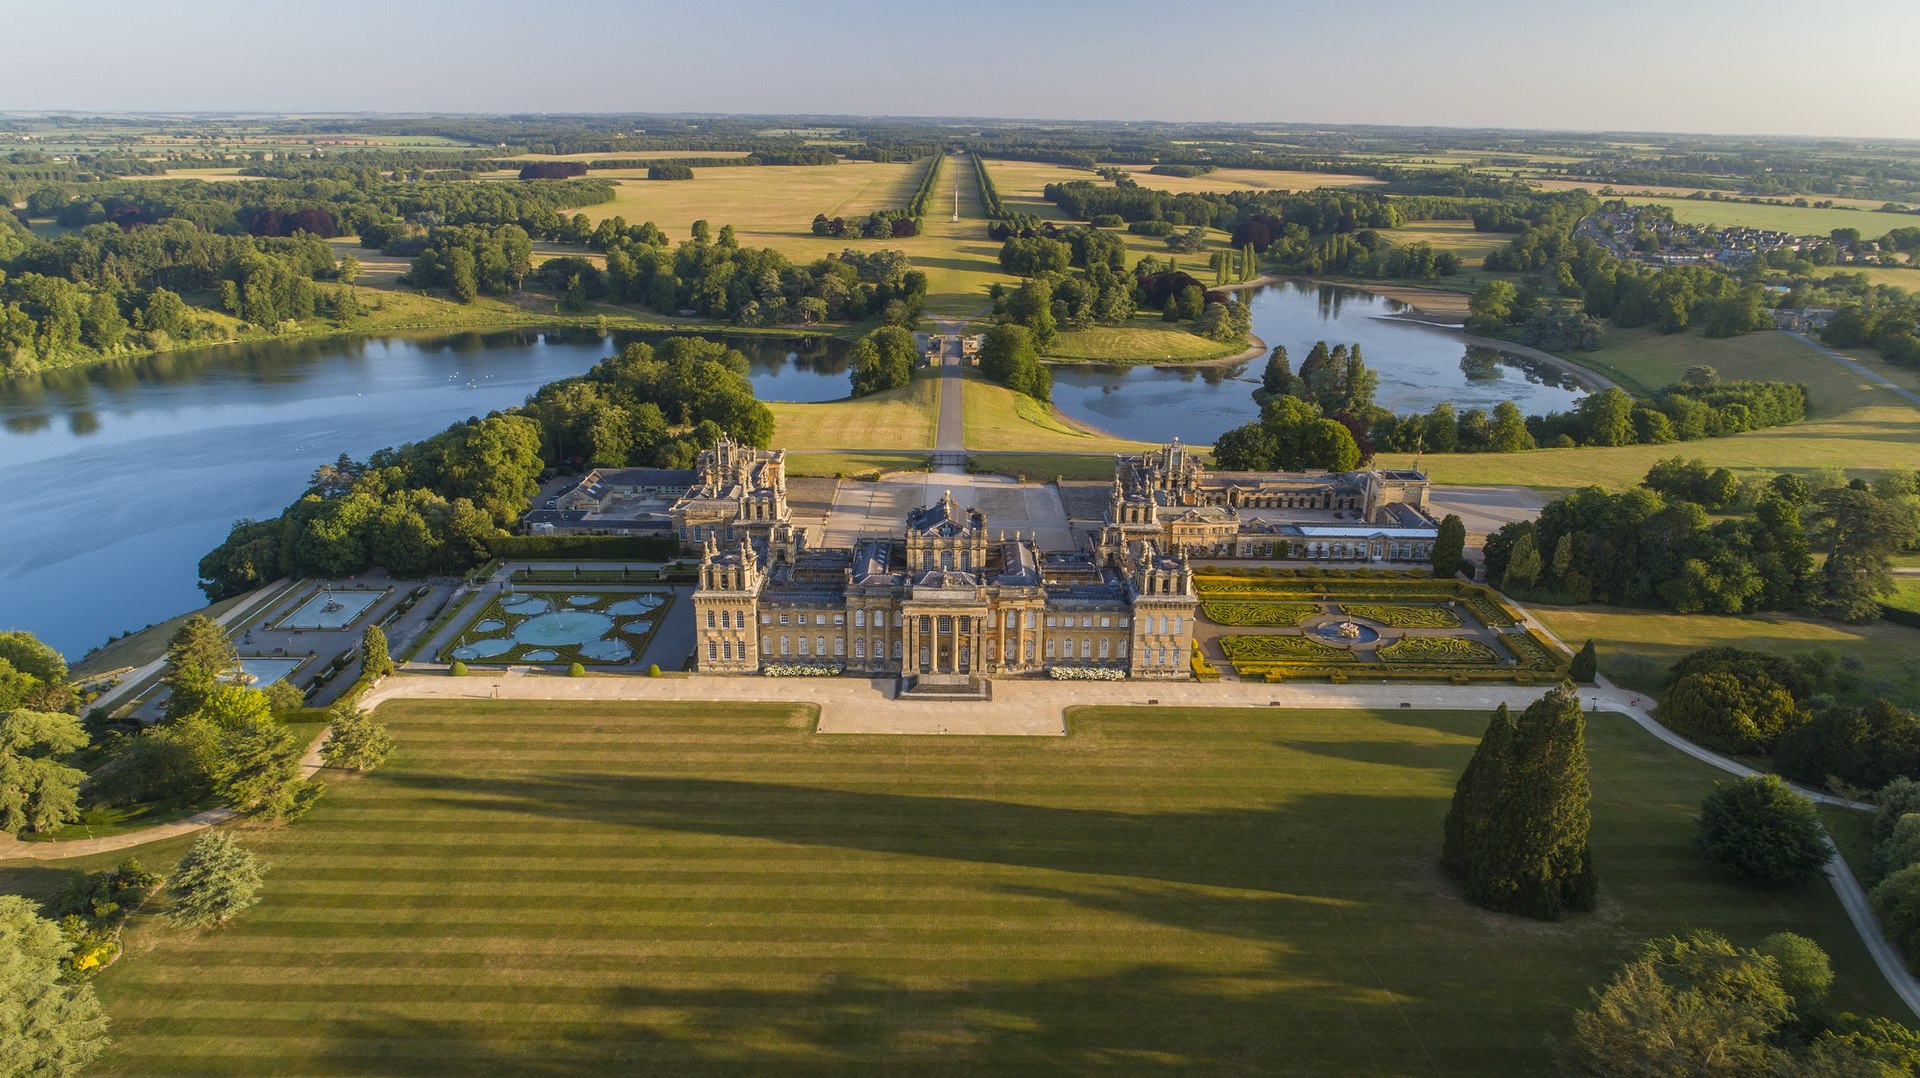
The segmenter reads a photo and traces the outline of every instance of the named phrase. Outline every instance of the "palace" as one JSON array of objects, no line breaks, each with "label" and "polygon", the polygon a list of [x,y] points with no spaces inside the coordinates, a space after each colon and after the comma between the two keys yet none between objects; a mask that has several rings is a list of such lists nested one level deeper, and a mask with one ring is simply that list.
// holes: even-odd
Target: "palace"
[{"label": "palace", "polygon": [[1103,558],[1081,551],[1042,551],[1030,537],[991,535],[981,512],[957,505],[949,491],[938,503],[909,512],[900,538],[863,538],[852,548],[811,549],[789,542],[703,539],[699,586],[694,595],[698,667],[704,672],[750,673],[772,664],[823,664],[870,675],[901,675],[920,681],[1039,671],[1056,666],[1112,668],[1137,678],[1187,677],[1196,597],[1185,558],[1160,553],[1150,539]]},{"label": "palace", "polygon": [[[785,496],[784,454],[722,442],[703,453],[669,510],[675,535],[701,553],[699,581],[694,597],[697,666],[702,672],[748,674],[783,665],[815,667],[936,684],[1067,667],[1103,668],[1141,679],[1188,678],[1197,600],[1190,558],[1304,558],[1416,563],[1430,558],[1437,527],[1426,511],[1428,480],[1417,471],[1372,471],[1332,475],[1208,474],[1198,458],[1178,444],[1119,460],[1105,521],[1083,549],[1042,549],[1031,535],[992,533],[983,512],[945,496],[907,513],[897,534],[857,539],[850,547],[814,548],[791,522]],[[611,490],[613,478],[601,475],[595,485]]]},{"label": "palace", "polygon": [[1104,527],[1097,538],[1096,551],[1117,551],[1130,542],[1153,538],[1165,550],[1198,557],[1429,563],[1439,526],[1427,512],[1429,482],[1424,474],[1413,470],[1378,470],[1328,474],[1208,473],[1200,460],[1178,443],[1118,460]]}]

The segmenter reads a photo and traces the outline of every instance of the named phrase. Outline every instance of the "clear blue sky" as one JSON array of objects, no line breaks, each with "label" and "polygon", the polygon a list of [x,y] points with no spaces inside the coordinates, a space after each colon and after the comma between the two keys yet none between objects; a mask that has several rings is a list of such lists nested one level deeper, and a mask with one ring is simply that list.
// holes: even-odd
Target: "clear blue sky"
[{"label": "clear blue sky", "polygon": [[1175,3],[1134,0],[963,0],[935,5],[901,0],[708,0],[536,3],[489,0],[333,0],[325,3],[100,0],[86,5],[16,4],[0,10],[0,109],[552,112],[726,112],[1311,122],[1920,137],[1920,0],[1623,0],[1601,5],[1560,0],[1353,0]]}]

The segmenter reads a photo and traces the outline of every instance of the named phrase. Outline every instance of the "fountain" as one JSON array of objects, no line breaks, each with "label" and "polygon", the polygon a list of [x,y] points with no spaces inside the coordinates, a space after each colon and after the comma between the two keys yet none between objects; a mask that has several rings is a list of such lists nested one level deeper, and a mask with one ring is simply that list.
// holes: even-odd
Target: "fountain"
[{"label": "fountain", "polygon": [[1380,638],[1380,633],[1371,627],[1357,623],[1350,618],[1336,622],[1330,621],[1317,625],[1308,630],[1315,636],[1332,643],[1347,645],[1355,645],[1372,643]]}]

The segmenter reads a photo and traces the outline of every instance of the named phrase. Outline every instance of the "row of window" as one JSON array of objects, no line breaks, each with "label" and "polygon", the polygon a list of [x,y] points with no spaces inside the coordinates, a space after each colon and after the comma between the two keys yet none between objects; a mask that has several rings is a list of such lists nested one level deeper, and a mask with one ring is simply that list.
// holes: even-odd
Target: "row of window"
[{"label": "row of window", "polygon": [[[746,628],[748,615],[745,611],[737,612],[707,610],[706,628]],[[1155,630],[1152,616],[1148,617],[1147,632],[1178,633],[1182,632],[1183,617],[1160,615]],[[1073,616],[1048,615],[1046,621],[1047,628],[1074,628],[1076,620]],[[1098,617],[1099,628],[1128,627],[1129,618],[1102,615]],[[797,625],[808,625],[808,613],[789,614],[784,612],[778,615],[778,625],[787,626],[791,615]],[[1095,615],[1083,615],[1077,619],[1079,628],[1094,628]],[[1016,629],[1017,611],[1007,611],[1003,625],[1008,629]],[[873,616],[873,628],[886,627],[886,613],[877,610]],[[855,610],[854,627],[866,628],[866,610]],[[1035,629],[1035,611],[1025,611],[1025,628]],[[828,624],[829,614],[812,614],[813,624],[824,626]],[[845,615],[836,613],[831,616],[833,626],[845,625]],[[960,618],[962,632],[971,630],[970,619],[964,616]],[[931,631],[931,622],[924,615],[921,619],[921,631]],[[773,614],[761,614],[762,625],[773,625]],[[941,629],[947,629],[950,624],[948,617],[941,617]]]},{"label": "row of window", "polygon": [[[783,657],[827,657],[827,638],[822,636],[812,638],[781,636],[779,640],[779,655]],[[1047,640],[1045,657],[1050,661],[1076,659],[1074,642],[1071,638]],[[1105,638],[1098,640],[1098,660],[1125,659],[1128,653],[1126,640],[1114,642]],[[710,642],[708,646],[708,661],[730,661],[736,658],[733,641]],[[1143,657],[1148,665],[1166,666],[1170,664],[1171,648],[1146,648]],[[1080,638],[1077,658],[1088,661],[1095,658],[1095,641],[1091,638]],[[1019,650],[1013,642],[1008,642],[1005,653],[1007,666],[1015,665],[1019,660]],[[858,661],[867,659],[868,648],[866,639],[855,639],[854,656]],[[873,657],[877,660],[886,658],[886,643],[876,638],[872,644]],[[844,658],[844,641],[835,637],[832,648],[833,658]],[[1024,657],[1027,665],[1034,663],[1035,642],[1026,641]],[[773,640],[767,637],[761,641],[761,654],[771,657],[773,653]],[[902,660],[902,643],[897,639],[892,642],[892,657],[895,662]],[[740,643],[737,657],[744,661],[749,654],[746,644]]]}]

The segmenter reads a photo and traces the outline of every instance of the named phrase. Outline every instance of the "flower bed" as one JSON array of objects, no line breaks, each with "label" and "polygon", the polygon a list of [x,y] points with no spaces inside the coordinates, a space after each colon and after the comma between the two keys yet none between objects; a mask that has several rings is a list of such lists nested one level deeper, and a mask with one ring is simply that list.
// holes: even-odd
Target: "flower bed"
[{"label": "flower bed", "polygon": [[1048,669],[1049,676],[1054,680],[1061,681],[1118,681],[1125,680],[1126,674],[1124,670],[1108,667],[1075,667],[1055,666]]},{"label": "flower bed", "polygon": [[763,674],[772,677],[827,677],[840,675],[844,670],[844,665],[839,663],[817,663],[778,662],[765,664],[761,668]]},{"label": "flower bed", "polygon": [[1391,644],[1377,649],[1376,654],[1383,662],[1400,663],[1451,664],[1456,663],[1481,664],[1494,664],[1500,661],[1499,656],[1490,648],[1476,640],[1453,637],[1407,636]]},{"label": "flower bed", "polygon": [[1315,604],[1259,601],[1221,600],[1203,602],[1200,609],[1203,616],[1220,625],[1254,627],[1291,627],[1320,612],[1320,608]]},{"label": "flower bed", "polygon": [[1454,611],[1443,605],[1400,605],[1344,603],[1339,605],[1339,610],[1350,617],[1360,618],[1395,628],[1408,629],[1436,629],[1455,628],[1462,625],[1462,620]]}]

